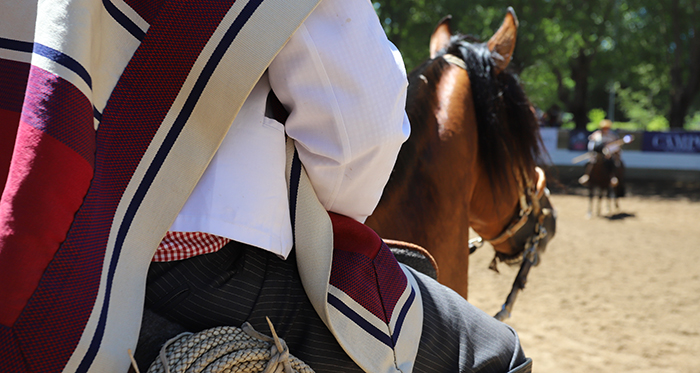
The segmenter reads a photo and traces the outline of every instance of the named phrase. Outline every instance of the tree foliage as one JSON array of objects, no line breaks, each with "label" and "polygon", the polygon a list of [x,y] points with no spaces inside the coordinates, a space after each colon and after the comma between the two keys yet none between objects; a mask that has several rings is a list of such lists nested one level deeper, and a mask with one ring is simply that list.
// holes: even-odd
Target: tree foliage
[{"label": "tree foliage", "polygon": [[577,128],[585,128],[589,121],[589,112],[594,109],[602,110],[615,120],[639,128],[664,128],[664,123],[673,130],[687,126],[695,128],[700,106],[700,0],[591,0],[584,2],[566,2],[559,0],[475,0],[467,2],[452,0],[384,0],[375,2],[375,9],[389,37],[403,53],[407,68],[412,69],[428,57],[429,38],[435,25],[443,16],[451,14],[453,28],[484,40],[488,39],[500,25],[509,5],[515,9],[519,20],[518,43],[511,67],[519,73],[533,103],[543,110],[557,105],[569,114]]}]

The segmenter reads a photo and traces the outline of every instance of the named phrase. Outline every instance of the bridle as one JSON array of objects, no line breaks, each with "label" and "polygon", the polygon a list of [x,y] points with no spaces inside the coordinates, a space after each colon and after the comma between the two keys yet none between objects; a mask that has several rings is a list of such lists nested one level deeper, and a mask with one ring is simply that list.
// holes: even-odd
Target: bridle
[{"label": "bridle", "polygon": [[470,254],[487,242],[494,246],[501,244],[509,240],[515,240],[512,246],[523,247],[522,251],[510,256],[503,254],[496,256],[489,267],[497,271],[496,258],[510,265],[520,263],[524,257],[528,257],[535,264],[540,260],[536,249],[540,241],[547,237],[549,233],[544,225],[545,220],[549,214],[554,213],[549,209],[543,208],[541,202],[543,196],[548,195],[549,191],[545,186],[544,172],[537,166],[538,179],[537,185],[523,172],[523,180],[519,184],[519,210],[514,216],[509,225],[505,227],[499,235],[491,239],[486,240],[481,237],[472,238],[469,242],[469,248]]}]

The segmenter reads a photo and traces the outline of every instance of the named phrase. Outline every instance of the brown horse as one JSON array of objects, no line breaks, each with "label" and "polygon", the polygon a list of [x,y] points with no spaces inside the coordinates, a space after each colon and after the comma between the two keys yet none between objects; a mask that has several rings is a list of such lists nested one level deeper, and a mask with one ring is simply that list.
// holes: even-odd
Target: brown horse
[{"label": "brown horse", "polygon": [[515,76],[505,71],[515,46],[517,18],[510,8],[502,26],[487,43],[476,43],[461,35],[452,36],[448,16],[439,23],[431,38],[430,47],[431,58],[413,71],[409,76],[407,111],[412,127],[412,134],[401,150],[393,173],[378,207],[366,222],[383,237],[414,243],[428,249],[438,264],[440,282],[450,287],[466,298],[468,293],[469,235],[470,227],[494,247],[500,260],[522,258],[526,247],[532,249],[526,260],[537,261],[534,257],[554,234],[554,215],[546,193],[544,173],[535,164],[543,152],[536,119],[530,104]]},{"label": "brown horse", "polygon": [[618,198],[625,196],[625,179],[624,174],[625,168],[620,156],[620,150],[621,146],[632,141],[633,137],[627,134],[624,138],[617,140],[605,145],[600,149],[589,152],[590,162],[589,167],[591,167],[589,180],[585,184],[589,190],[589,201],[587,215],[590,218],[592,214],[593,204],[593,200],[597,191],[598,199],[596,209],[597,216],[601,216],[601,208],[603,196],[607,196],[607,209],[610,214],[612,210],[611,202],[614,202],[615,209],[619,211],[619,203]]}]

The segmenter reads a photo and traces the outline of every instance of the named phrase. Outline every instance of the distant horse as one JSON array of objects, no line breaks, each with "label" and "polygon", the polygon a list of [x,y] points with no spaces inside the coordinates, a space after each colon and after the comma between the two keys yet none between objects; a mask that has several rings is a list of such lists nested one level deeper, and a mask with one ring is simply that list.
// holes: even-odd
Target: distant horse
[{"label": "distant horse", "polygon": [[555,230],[555,217],[547,196],[544,173],[536,165],[542,151],[537,121],[528,99],[515,76],[505,71],[514,50],[518,20],[510,8],[502,25],[487,43],[477,43],[462,35],[452,36],[449,16],[440,21],[431,38],[430,45],[431,58],[413,71],[409,76],[407,111],[412,127],[412,134],[400,151],[396,165],[379,205],[366,222],[383,237],[417,244],[427,249],[438,264],[440,282],[450,287],[466,298],[468,293],[469,235],[470,227],[494,247],[497,257],[503,260],[521,260],[526,247],[530,249],[528,260],[536,262],[535,255],[545,247]]},{"label": "distant horse", "polygon": [[628,135],[623,138],[609,143],[594,151],[587,153],[590,159],[591,163],[590,177],[584,185],[588,187],[589,193],[589,201],[587,215],[589,218],[592,214],[593,204],[593,199],[597,192],[598,200],[596,211],[597,216],[601,215],[602,198],[606,195],[608,204],[607,208],[608,212],[612,212],[611,203],[611,199],[614,203],[615,209],[619,211],[619,198],[625,196],[625,179],[624,174],[625,170],[623,162],[621,160],[619,152],[622,145],[631,141],[632,137]]}]

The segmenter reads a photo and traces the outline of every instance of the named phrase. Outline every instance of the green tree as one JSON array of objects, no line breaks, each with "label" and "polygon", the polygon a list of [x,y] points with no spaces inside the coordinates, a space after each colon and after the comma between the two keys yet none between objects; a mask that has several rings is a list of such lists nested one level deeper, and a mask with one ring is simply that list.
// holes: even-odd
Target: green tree
[{"label": "green tree", "polygon": [[383,0],[375,3],[375,7],[389,37],[403,53],[408,69],[412,69],[428,57],[429,38],[438,20],[451,13],[453,29],[487,40],[501,24],[508,6],[513,6],[520,21],[517,46],[511,66],[519,75],[533,103],[544,110],[556,104],[572,115],[577,128],[586,128],[589,110],[607,107],[611,92],[616,92],[614,117],[646,128],[652,121],[657,126],[664,115],[671,128],[682,128],[684,122],[695,123],[700,105],[700,37],[698,33],[700,14],[700,0],[661,0],[654,2],[643,0],[593,0],[575,3],[556,0],[474,0],[467,3],[461,0]]},{"label": "green tree", "polygon": [[428,48],[430,36],[439,19],[446,14],[443,9],[441,1],[431,2],[424,0],[384,0],[373,3],[378,15],[388,37],[402,53],[407,69],[411,70],[428,57]]},{"label": "green tree", "polygon": [[[512,66],[518,73],[524,73],[529,66],[538,66],[541,71],[548,71],[548,77],[554,81],[539,79],[542,74],[529,74],[536,79],[532,86],[547,85],[550,92],[539,95],[552,103],[554,97],[563,104],[566,109],[574,114],[574,120],[581,129],[588,123],[587,113],[588,84],[591,73],[591,62],[601,48],[601,40],[610,29],[608,20],[615,0],[593,0],[580,5],[542,0],[538,1],[489,1],[477,0],[466,4],[462,1],[446,0],[427,3],[419,0],[402,1],[396,0],[385,0],[378,3],[376,7],[389,37],[403,53],[408,66],[414,67],[427,56],[428,40],[434,26],[443,15],[453,14],[453,27],[462,32],[472,34],[483,40],[487,40],[501,24],[508,6],[513,5],[520,22],[518,44]],[[417,49],[415,44],[419,38],[423,40]],[[556,86],[555,95],[551,94],[552,85]]]},{"label": "green tree", "polygon": [[671,104],[669,115],[669,121],[671,128],[679,129],[683,128],[683,123],[693,100],[700,90],[700,35],[698,35],[700,23],[700,2],[688,0],[672,0],[669,2],[660,2],[664,7],[662,8],[670,17],[672,27],[670,48],[673,55],[671,65],[671,90],[670,94]]}]

